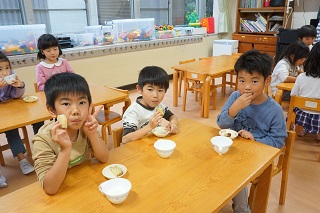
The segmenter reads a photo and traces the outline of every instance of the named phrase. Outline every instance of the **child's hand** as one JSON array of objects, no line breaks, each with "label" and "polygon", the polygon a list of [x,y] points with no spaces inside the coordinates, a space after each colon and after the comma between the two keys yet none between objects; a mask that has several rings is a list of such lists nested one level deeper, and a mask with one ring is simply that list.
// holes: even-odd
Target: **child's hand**
[{"label": "child's hand", "polygon": [[245,130],[241,130],[237,133],[242,137],[246,139],[253,140],[254,140],[254,138],[252,134],[251,133],[251,132]]},{"label": "child's hand", "polygon": [[238,98],[237,98],[233,104],[234,105],[238,108],[238,110],[244,109],[245,108],[251,104],[252,96],[253,98],[253,93],[244,93]]},{"label": "child's hand", "polygon": [[167,129],[171,132],[170,133],[176,134],[178,131],[178,125],[174,123],[171,123],[171,122],[167,125]]},{"label": "child's hand", "polygon": [[6,80],[5,82],[3,78],[0,78],[0,88],[1,88],[7,85]]},{"label": "child's hand", "polygon": [[92,134],[96,134],[98,125],[99,125],[97,119],[96,121],[96,117],[101,110],[102,110],[103,106],[101,106],[92,114],[93,105],[92,102],[89,108],[89,114],[86,121],[83,125],[82,128],[84,132],[87,136]]},{"label": "child's hand", "polygon": [[161,112],[157,111],[150,119],[149,123],[148,124],[151,129],[153,129],[158,126],[161,122],[163,118]]},{"label": "child's hand", "polygon": [[57,121],[56,122],[52,129],[51,130],[51,134],[52,140],[60,145],[62,149],[70,147],[69,148],[73,147],[72,146],[72,144],[68,134],[66,130],[62,128],[62,124]]},{"label": "child's hand", "polygon": [[23,88],[24,86],[24,82],[19,79],[17,75],[15,80],[13,80],[13,83],[11,85],[15,87]]}]

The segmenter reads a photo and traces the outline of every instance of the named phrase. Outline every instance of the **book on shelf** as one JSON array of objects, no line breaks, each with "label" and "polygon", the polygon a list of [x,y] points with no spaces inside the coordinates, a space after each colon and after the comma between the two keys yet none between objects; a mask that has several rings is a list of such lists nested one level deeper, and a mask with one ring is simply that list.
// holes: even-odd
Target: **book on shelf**
[{"label": "book on shelf", "polygon": [[269,18],[271,19],[268,20],[273,21],[283,21],[283,16],[279,16],[275,15]]},{"label": "book on shelf", "polygon": [[262,8],[263,4],[263,0],[240,0],[240,8]]},{"label": "book on shelf", "polygon": [[269,30],[270,32],[274,32],[278,31],[279,28],[282,27],[281,23],[277,22],[273,23],[275,24],[270,24],[269,26]]}]

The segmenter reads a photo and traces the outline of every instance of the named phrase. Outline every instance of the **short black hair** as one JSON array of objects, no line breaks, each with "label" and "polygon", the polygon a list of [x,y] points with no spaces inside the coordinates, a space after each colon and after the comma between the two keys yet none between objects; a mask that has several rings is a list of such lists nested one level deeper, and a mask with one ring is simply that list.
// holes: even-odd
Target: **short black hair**
[{"label": "short black hair", "polygon": [[10,69],[12,69],[11,66],[10,60],[9,59],[5,53],[1,51],[0,52],[0,62],[8,62],[9,64]]},{"label": "short black hair", "polygon": [[163,68],[156,66],[146,66],[140,71],[138,79],[138,84],[141,89],[147,84],[158,86],[165,89],[166,91],[169,87],[169,78],[167,73]]},{"label": "short black hair", "polygon": [[260,51],[256,50],[249,50],[241,55],[234,65],[235,72],[238,74],[240,71],[244,71],[248,73],[252,74],[255,72],[259,73],[261,75],[266,79],[267,77],[271,75],[271,69],[273,61],[271,57],[271,56],[266,53],[261,53]]},{"label": "short black hair", "polygon": [[46,104],[50,107],[55,110],[55,108],[54,103],[56,99],[62,95],[71,94],[83,95],[87,96],[90,105],[92,101],[91,95],[87,81],[81,76],[77,74],[68,72],[63,72],[65,73],[60,73],[52,75],[46,82],[44,88],[44,92],[46,96]]},{"label": "short black hair", "polygon": [[[294,63],[300,59],[309,57],[308,56],[310,51],[309,47],[305,45],[302,41],[298,40],[292,43],[285,49],[284,50],[278,60],[280,61],[281,59],[286,58],[292,65],[296,64]],[[294,57],[291,57],[292,56]]]},{"label": "short black hair", "polygon": [[316,28],[312,25],[305,25],[298,29],[298,30],[297,34],[298,38],[302,40],[305,37],[315,37],[317,36],[317,32]]},{"label": "short black hair", "polygon": [[320,62],[319,58],[320,54],[320,42],[317,42],[312,48],[310,53],[309,56],[305,62],[304,66],[304,70],[306,74],[306,76],[310,76],[316,78],[320,78]]},{"label": "short black hair", "polygon": [[43,59],[45,59],[45,55],[41,52],[44,50],[53,47],[58,47],[59,49],[59,56],[62,55],[62,51],[57,38],[50,34],[44,34],[40,36],[38,40],[37,47],[39,51],[38,50],[37,58],[38,60]]}]

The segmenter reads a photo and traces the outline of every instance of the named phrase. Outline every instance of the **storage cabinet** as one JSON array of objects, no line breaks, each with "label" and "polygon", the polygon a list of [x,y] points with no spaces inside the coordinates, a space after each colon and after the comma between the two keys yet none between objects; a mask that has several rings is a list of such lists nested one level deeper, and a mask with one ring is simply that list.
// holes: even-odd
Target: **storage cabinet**
[{"label": "storage cabinet", "polygon": [[[256,49],[262,52],[266,52],[273,57],[276,52],[277,35],[279,27],[286,28],[291,25],[291,15],[287,14],[287,10],[286,6],[274,7],[263,7],[264,0],[237,0],[236,19],[236,29],[233,35],[232,40],[239,40],[239,52],[242,53],[247,51],[251,49]],[[284,5],[287,5],[287,0],[286,0]]]}]

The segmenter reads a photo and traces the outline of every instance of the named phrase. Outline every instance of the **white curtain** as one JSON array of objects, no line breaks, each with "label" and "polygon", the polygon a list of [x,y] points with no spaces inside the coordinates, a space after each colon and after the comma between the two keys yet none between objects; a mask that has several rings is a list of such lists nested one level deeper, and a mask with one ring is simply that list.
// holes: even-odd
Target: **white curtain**
[{"label": "white curtain", "polygon": [[219,16],[218,33],[227,33],[228,31],[229,25],[228,10],[229,0],[218,0],[219,8],[220,11]]}]

